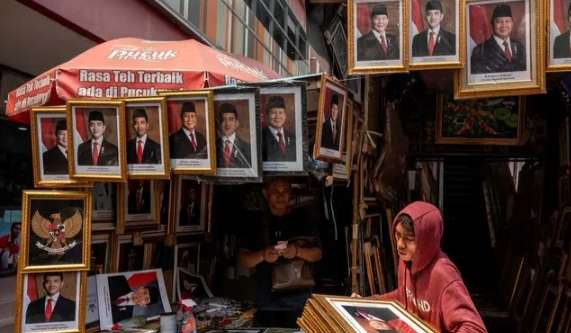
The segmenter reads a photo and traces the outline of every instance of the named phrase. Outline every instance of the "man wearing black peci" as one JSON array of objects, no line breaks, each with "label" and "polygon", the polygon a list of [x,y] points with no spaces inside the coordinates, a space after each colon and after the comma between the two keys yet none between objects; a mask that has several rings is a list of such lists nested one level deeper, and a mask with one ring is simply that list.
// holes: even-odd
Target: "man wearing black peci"
[{"label": "man wearing black peci", "polygon": [[161,145],[148,137],[149,121],[145,109],[141,108],[133,110],[132,122],[132,126],[135,133],[135,137],[127,141],[127,160],[128,164],[161,164]]},{"label": "man wearing black peci", "polygon": [[58,120],[55,127],[56,145],[42,154],[43,164],[44,174],[49,175],[53,175],[68,174],[67,147],[67,135],[66,120]]},{"label": "man wearing black peci", "polygon": [[389,22],[389,18],[386,6],[382,4],[376,4],[371,11],[371,24],[372,30],[367,34],[361,37],[357,41],[357,61],[391,60],[398,60],[400,56],[399,47],[399,42],[397,37],[386,32]]},{"label": "man wearing black peci", "polygon": [[412,56],[415,57],[438,56],[443,56],[454,55],[456,51],[455,42],[455,34],[449,32],[442,29],[441,23],[444,18],[444,15],[441,2],[438,0],[431,0],[426,3],[425,10],[425,21],[427,22],[428,28],[414,36],[412,47]]},{"label": "man wearing black peci", "polygon": [[187,101],[182,104],[180,113],[182,125],[181,129],[170,136],[170,154],[172,159],[207,159],[207,148],[206,139],[203,134],[196,130],[197,121],[198,121],[194,103],[191,101]]},{"label": "man wearing black peci", "polygon": [[262,132],[263,142],[263,161],[282,161],[295,162],[296,158],[296,137],[284,127],[287,119],[286,106],[283,97],[279,96],[270,96],[266,110],[267,127],[263,128]]},{"label": "man wearing black peci", "polygon": [[103,115],[100,111],[91,111],[89,114],[89,130],[91,137],[88,141],[81,143],[78,147],[78,164],[81,165],[106,166],[118,166],[118,151],[117,147],[105,139],[104,135],[106,128],[105,121]]}]

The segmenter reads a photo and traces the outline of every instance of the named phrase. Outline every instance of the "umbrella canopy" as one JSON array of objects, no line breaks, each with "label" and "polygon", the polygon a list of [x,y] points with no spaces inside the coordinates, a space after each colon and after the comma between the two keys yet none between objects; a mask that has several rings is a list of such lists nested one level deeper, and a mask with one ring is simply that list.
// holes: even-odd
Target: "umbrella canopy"
[{"label": "umbrella canopy", "polygon": [[88,97],[97,98],[119,98],[153,96],[160,90],[177,89],[197,89],[241,82],[256,82],[279,78],[279,75],[254,60],[215,49],[194,40],[174,41],[151,41],[133,38],[120,38],[100,44],[86,51],[69,61],[47,71],[9,93],[6,114],[11,120],[23,123],[29,123],[29,110],[33,107],[63,104],[70,98]]}]

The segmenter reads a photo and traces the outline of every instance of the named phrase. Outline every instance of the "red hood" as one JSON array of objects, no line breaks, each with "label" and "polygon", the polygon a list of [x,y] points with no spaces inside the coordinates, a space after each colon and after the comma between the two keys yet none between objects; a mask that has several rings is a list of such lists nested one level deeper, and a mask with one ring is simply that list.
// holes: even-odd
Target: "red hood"
[{"label": "red hood", "polygon": [[425,269],[441,251],[440,245],[443,232],[443,223],[441,213],[437,207],[426,202],[417,201],[406,206],[395,218],[392,224],[392,232],[394,234],[398,217],[403,214],[409,215],[412,219],[414,223],[414,228],[416,243],[416,253],[412,265],[411,271],[413,275]]}]

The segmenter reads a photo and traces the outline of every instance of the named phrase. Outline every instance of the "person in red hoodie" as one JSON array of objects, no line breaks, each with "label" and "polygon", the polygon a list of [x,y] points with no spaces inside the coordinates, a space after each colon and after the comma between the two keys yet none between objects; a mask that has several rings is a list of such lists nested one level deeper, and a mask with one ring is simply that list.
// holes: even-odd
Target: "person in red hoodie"
[{"label": "person in red hoodie", "polygon": [[417,201],[408,205],[397,215],[392,225],[393,232],[399,257],[397,290],[381,295],[372,295],[369,299],[390,300],[395,300],[404,306],[407,311],[415,314],[440,332],[469,333],[481,333],[487,331],[456,266],[440,248],[441,239],[443,234],[443,223],[441,214],[438,208],[429,203]]}]

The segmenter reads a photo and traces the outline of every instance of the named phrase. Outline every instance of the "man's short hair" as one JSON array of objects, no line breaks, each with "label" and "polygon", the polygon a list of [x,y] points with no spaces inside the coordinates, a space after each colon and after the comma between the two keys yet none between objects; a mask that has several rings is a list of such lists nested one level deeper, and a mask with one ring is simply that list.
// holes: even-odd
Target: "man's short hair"
[{"label": "man's short hair", "polygon": [[149,298],[150,300],[149,304],[152,304],[157,303],[160,299],[160,292],[158,288],[154,286],[148,286],[150,287],[146,287],[149,293]]},{"label": "man's short hair", "polygon": [[383,4],[378,4],[374,6],[371,12],[371,17],[373,17],[379,15],[383,15],[388,16],[388,13],[385,5]]},{"label": "man's short hair", "polygon": [[442,8],[441,2],[438,0],[431,0],[426,3],[425,10],[427,12],[431,10],[438,10],[441,12],[443,11]]},{"label": "man's short hair", "polygon": [[281,108],[285,109],[285,102],[282,96],[271,96],[269,99],[268,104],[266,108],[266,113],[269,113],[270,110],[274,108]]},{"label": "man's short hair", "polygon": [[101,121],[104,123],[105,123],[103,115],[100,111],[91,111],[89,114],[88,120],[89,122],[94,121]]},{"label": "man's short hair", "polygon": [[401,214],[397,219],[397,224],[401,224],[407,233],[415,234],[414,227],[414,222],[410,215],[406,214]]},{"label": "man's short hair", "polygon": [[196,113],[194,104],[192,101],[188,101],[183,103],[181,108],[180,112],[181,118],[184,114],[185,113]]},{"label": "man's short hair", "polygon": [[234,114],[235,118],[238,119],[238,115],[236,109],[234,105],[230,103],[223,103],[220,108],[220,112],[221,114],[230,113]]},{"label": "man's short hair", "polygon": [[512,17],[511,7],[509,5],[503,4],[498,4],[494,9],[491,21],[492,25],[493,24],[496,18],[503,17]]},{"label": "man's short hair", "polygon": [[133,114],[132,118],[133,120],[137,118],[145,118],[145,119],[148,123],[148,118],[145,109],[141,108],[138,108],[133,111]]},{"label": "man's short hair", "polygon": [[55,130],[56,136],[58,132],[63,130],[65,131],[67,129],[66,122],[65,120],[59,120],[56,124]]},{"label": "man's short hair", "polygon": [[278,177],[270,177],[264,178],[263,188],[267,190],[273,184],[279,182],[286,183],[289,187],[291,191],[291,186],[292,182],[290,178],[281,176],[276,176]]},{"label": "man's short hair", "polygon": [[44,273],[43,278],[44,283],[46,281],[48,276],[56,276],[60,277],[61,281],[63,281],[64,280],[62,272],[46,272],[48,273]]},{"label": "man's short hair", "polygon": [[331,102],[332,106],[333,104],[338,105],[339,105],[338,99],[338,95],[337,94],[333,94]]}]

